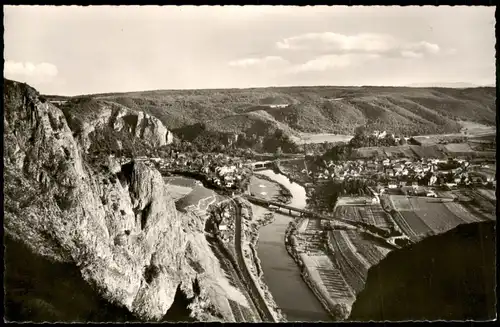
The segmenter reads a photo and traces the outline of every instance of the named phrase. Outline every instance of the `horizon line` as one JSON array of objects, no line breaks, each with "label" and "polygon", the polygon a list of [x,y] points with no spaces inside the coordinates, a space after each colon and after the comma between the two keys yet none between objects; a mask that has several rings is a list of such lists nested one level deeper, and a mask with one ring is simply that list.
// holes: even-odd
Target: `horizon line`
[{"label": "horizon line", "polygon": [[[168,88],[144,90],[124,91],[113,91],[98,93],[82,93],[73,95],[53,94],[40,93],[46,96],[78,97],[87,96],[99,96],[116,94],[139,93],[169,91],[202,91],[243,90],[268,89],[287,88],[325,88],[329,87],[336,88],[334,87],[343,88],[367,88],[371,87],[386,88],[435,88],[458,89],[478,88],[487,87],[496,87],[495,83],[490,84],[478,85],[472,83],[462,82],[431,82],[427,83],[412,83],[404,85],[333,85],[329,84],[307,85],[289,85],[267,86],[230,87],[204,88]],[[4,77],[4,79],[26,84],[34,88],[32,85],[26,82],[18,81]],[[470,84],[470,86],[460,87],[461,86],[452,87],[453,84]],[[444,85],[449,85],[447,86],[440,86],[439,84]]]}]

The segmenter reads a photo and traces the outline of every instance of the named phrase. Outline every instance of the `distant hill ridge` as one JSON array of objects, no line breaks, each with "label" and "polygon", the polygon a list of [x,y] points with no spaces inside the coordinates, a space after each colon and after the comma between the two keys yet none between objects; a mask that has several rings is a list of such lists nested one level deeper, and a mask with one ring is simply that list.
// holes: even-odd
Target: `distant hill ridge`
[{"label": "distant hill ridge", "polygon": [[[461,130],[457,120],[466,120],[488,125],[495,125],[496,113],[496,90],[492,87],[483,87],[459,89],[455,88],[441,88],[388,87],[374,86],[350,87],[317,86],[319,87],[279,87],[254,89],[182,90],[167,90],[121,93],[109,93],[84,96],[118,103],[134,110],[141,110],[159,119],[170,131],[202,123],[206,124],[207,129],[226,132],[251,133],[257,130],[264,134],[271,133],[277,128],[291,134],[298,132],[352,134],[356,125],[365,124],[372,130],[386,130],[391,133],[409,135],[451,133]],[[280,104],[289,104],[285,107],[275,107]]]}]

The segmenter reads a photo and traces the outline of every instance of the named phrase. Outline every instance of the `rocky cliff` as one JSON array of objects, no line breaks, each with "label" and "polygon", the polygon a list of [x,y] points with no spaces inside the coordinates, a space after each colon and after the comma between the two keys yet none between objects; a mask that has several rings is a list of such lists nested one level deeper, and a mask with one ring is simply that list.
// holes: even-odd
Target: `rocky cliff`
[{"label": "rocky cliff", "polygon": [[74,131],[77,139],[86,151],[91,146],[90,134],[104,128],[110,128],[116,131],[128,133],[131,137],[135,137],[144,141],[148,144],[155,147],[173,143],[173,135],[163,124],[159,119],[144,112],[134,110],[120,104],[101,99],[81,98],[76,98],[65,103],[61,108],[69,123],[70,128]]},{"label": "rocky cliff", "polygon": [[[145,320],[158,320],[166,314],[173,301],[177,288],[181,289],[192,300],[192,310],[199,320],[214,320],[218,314],[213,307],[214,298],[222,295],[244,303],[243,296],[229,285],[218,263],[204,237],[202,226],[204,222],[178,213],[158,171],[141,164],[130,163],[122,166],[112,161],[96,163],[86,159],[81,145],[75,139],[75,131],[70,128],[62,111],[48,102],[41,101],[37,91],[25,84],[4,79],[4,141],[5,145],[4,166],[4,226],[6,234],[14,240],[25,244],[34,252],[54,261],[72,264],[78,268],[84,280],[108,300],[125,307],[136,316]],[[153,139],[159,134],[146,132],[147,128],[140,131],[139,136],[150,135]],[[116,127],[121,124],[114,110],[113,120]],[[152,121],[142,117],[139,127]],[[195,280],[199,288],[193,291]],[[103,118],[102,123],[111,121],[107,118]]]}]

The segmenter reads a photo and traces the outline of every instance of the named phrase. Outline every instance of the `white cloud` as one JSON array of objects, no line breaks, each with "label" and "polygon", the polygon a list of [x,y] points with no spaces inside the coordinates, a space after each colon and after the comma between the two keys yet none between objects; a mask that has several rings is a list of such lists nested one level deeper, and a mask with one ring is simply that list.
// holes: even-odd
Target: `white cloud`
[{"label": "white cloud", "polygon": [[43,62],[43,63],[36,64],[29,62],[25,62],[5,61],[4,66],[4,77],[22,81],[25,82],[37,84],[38,83],[48,82],[54,79],[58,74],[58,70],[56,66],[52,64]]},{"label": "white cloud", "polygon": [[334,69],[339,69],[359,65],[367,61],[375,59],[380,58],[380,55],[376,54],[333,54],[331,55],[324,55],[308,61],[302,64],[293,67],[288,70],[292,73],[309,72],[319,72]]},{"label": "white cloud", "polygon": [[322,33],[309,33],[291,37],[285,39],[276,43],[276,47],[280,49],[295,50],[308,50],[331,51],[340,51],[353,52],[357,51],[364,52],[383,52],[388,51],[395,46],[396,41],[392,36],[384,34],[376,34],[364,33],[350,36],[331,32],[326,32]]},{"label": "white cloud", "polygon": [[422,53],[432,54],[436,54],[440,52],[440,47],[436,44],[430,43],[425,41],[421,41],[421,42],[404,45],[404,49],[406,49],[412,51]]},{"label": "white cloud", "polygon": [[229,62],[229,66],[236,67],[243,67],[243,68],[259,66],[264,66],[282,64],[286,64],[289,62],[284,59],[278,56],[265,56],[267,57],[259,58],[245,58],[236,60]]},{"label": "white cloud", "polygon": [[346,35],[330,32],[325,32],[321,33],[308,33],[286,38],[276,43],[277,48],[283,50],[293,50],[297,51],[304,50],[316,52],[326,52],[343,54],[350,53],[395,54],[408,58],[419,58],[425,55],[438,55],[441,51],[440,47],[436,44],[425,41],[410,43],[397,39],[390,35],[386,34],[363,33],[352,35]]},{"label": "white cloud", "polygon": [[416,52],[411,50],[402,50],[400,53],[402,57],[409,58],[422,58],[423,56],[424,55],[420,52]]}]

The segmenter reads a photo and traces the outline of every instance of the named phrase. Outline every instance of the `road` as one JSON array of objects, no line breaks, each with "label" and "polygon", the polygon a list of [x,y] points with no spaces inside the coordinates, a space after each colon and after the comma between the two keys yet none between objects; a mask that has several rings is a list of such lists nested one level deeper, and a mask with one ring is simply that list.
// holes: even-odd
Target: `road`
[{"label": "road", "polygon": [[241,235],[242,225],[241,212],[241,208],[232,198],[231,200],[236,209],[235,224],[235,247],[237,255],[237,262],[243,275],[244,280],[248,281],[249,288],[248,290],[251,295],[254,302],[255,307],[258,309],[260,314],[263,321],[276,322],[274,317],[258,289],[249,271],[244,259],[243,254],[241,243],[242,243]]}]

